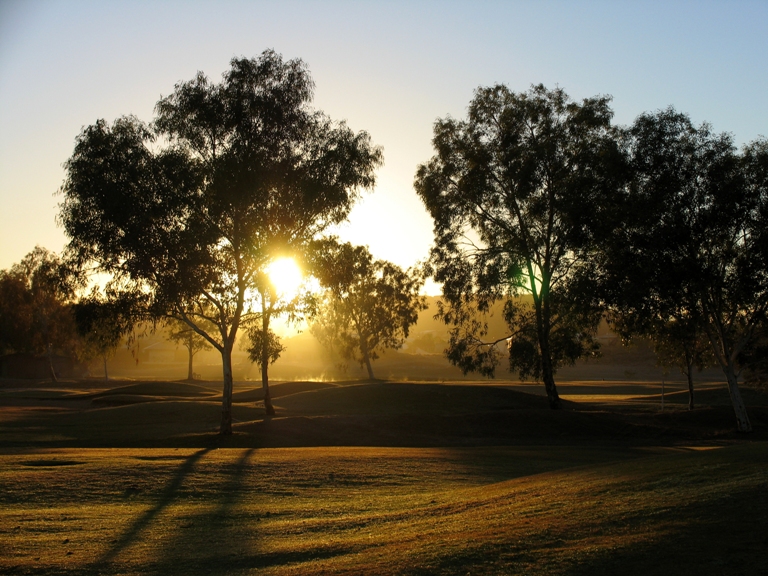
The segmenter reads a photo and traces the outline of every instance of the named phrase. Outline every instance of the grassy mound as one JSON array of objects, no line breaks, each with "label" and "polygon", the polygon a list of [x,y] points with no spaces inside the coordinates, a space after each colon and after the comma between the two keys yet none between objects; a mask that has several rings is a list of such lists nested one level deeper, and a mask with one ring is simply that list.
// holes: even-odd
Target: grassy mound
[{"label": "grassy mound", "polygon": [[[266,418],[258,395],[262,390],[239,387],[233,409],[233,437],[218,437],[221,414],[220,393],[203,385],[155,381],[128,384],[94,392],[59,395],[55,392],[27,390],[17,398],[14,390],[4,390],[2,396],[7,404],[0,422],[0,446],[214,446],[249,447],[348,446],[447,446],[587,444],[668,445],[684,442],[737,440],[731,407],[718,402],[689,412],[671,403],[665,412],[647,401],[610,403],[603,394],[601,402],[563,400],[563,410],[551,411],[544,396],[496,385],[367,382],[335,383],[301,382],[277,384],[273,387],[277,417]],[[748,409],[756,432],[750,438],[768,438],[768,407],[752,406]]]},{"label": "grassy mound", "polygon": [[[297,381],[295,382],[289,382],[275,383],[270,385],[270,394],[273,399],[300,393],[336,387],[338,384],[324,382],[304,381]],[[256,384],[255,388],[249,390],[235,391],[233,394],[233,401],[238,403],[263,401],[264,395],[260,384]]]},{"label": "grassy mound", "polygon": [[138,383],[118,387],[87,395],[91,397],[96,398],[112,395],[133,396],[166,397],[175,397],[202,398],[215,396],[216,392],[206,387],[200,385],[183,382],[165,381],[146,381]]}]

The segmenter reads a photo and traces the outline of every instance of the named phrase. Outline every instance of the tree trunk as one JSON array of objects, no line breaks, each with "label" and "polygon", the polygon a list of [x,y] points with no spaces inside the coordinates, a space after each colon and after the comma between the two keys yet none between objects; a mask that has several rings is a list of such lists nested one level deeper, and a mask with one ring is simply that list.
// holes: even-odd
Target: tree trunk
[{"label": "tree trunk", "polygon": [[232,365],[231,361],[232,343],[225,342],[224,347],[221,352],[222,356],[223,374],[222,416],[220,430],[221,435],[232,435],[232,405],[233,383]]},{"label": "tree trunk", "polygon": [[694,410],[694,394],[693,379],[692,374],[694,361],[693,359],[693,355],[686,346],[685,353],[686,370],[685,374],[687,378],[688,386],[689,398],[688,407],[689,411]]},{"label": "tree trunk", "polygon": [[51,344],[48,344],[47,349],[47,356],[51,378],[53,382],[58,382],[58,380],[53,363],[53,357],[52,348]]},{"label": "tree trunk", "polygon": [[549,345],[550,325],[549,302],[549,288],[547,278],[543,278],[540,290],[537,296],[535,289],[535,276],[532,265],[529,260],[528,268],[534,302],[537,333],[541,365],[541,373],[547,395],[550,409],[561,409],[561,403],[554,379],[554,373]]},{"label": "tree trunk", "polygon": [[264,396],[264,401],[265,411],[267,415],[272,416],[276,413],[273,405],[271,399],[268,376],[268,362],[264,362],[261,367],[262,377],[262,385]]},{"label": "tree trunk", "polygon": [[109,380],[107,366],[107,356],[105,355],[103,356],[104,372],[104,378],[105,382],[108,382]]},{"label": "tree trunk", "polygon": [[692,374],[690,368],[687,375],[688,385],[689,398],[688,407],[689,411],[694,410],[694,390]]},{"label": "tree trunk", "polygon": [[189,354],[188,357],[188,371],[187,380],[192,382],[193,378],[193,353],[191,345],[188,349]]},{"label": "tree trunk", "polygon": [[276,412],[272,403],[269,387],[268,369],[269,363],[269,315],[265,312],[262,317],[262,326],[264,337],[263,339],[261,369],[262,377],[262,385],[264,397],[265,414],[269,416],[274,416]]},{"label": "tree trunk", "polygon": [[736,373],[733,366],[729,365],[723,368],[727,379],[728,388],[731,400],[735,413],[737,421],[737,430],[744,433],[752,431],[752,427],[738,386]]},{"label": "tree trunk", "polygon": [[560,399],[555,382],[550,359],[548,355],[546,356],[542,355],[542,375],[549,403],[551,409],[561,409],[561,404]]},{"label": "tree trunk", "polygon": [[688,378],[688,410],[693,410],[693,375],[690,365],[686,374]]},{"label": "tree trunk", "polygon": [[370,380],[374,380],[375,378],[372,368],[372,366],[368,355],[367,352],[364,356],[365,363],[368,374],[368,376]]},{"label": "tree trunk", "polygon": [[366,338],[358,331],[358,336],[360,343],[360,349],[368,374],[369,380],[374,380],[375,378],[372,368]]},{"label": "tree trunk", "polygon": [[549,346],[549,320],[539,308],[537,311],[537,324],[542,376],[549,403],[551,409],[561,409],[561,404],[554,378],[554,374]]}]

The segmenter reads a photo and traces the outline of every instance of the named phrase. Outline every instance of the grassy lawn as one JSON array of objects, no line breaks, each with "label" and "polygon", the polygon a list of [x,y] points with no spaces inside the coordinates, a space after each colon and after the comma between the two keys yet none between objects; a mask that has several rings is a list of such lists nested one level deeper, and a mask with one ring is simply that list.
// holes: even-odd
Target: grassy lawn
[{"label": "grassy lawn", "polygon": [[109,388],[5,387],[0,393],[0,574],[611,574],[758,574],[765,571],[764,555],[768,547],[768,453],[764,408],[749,409],[757,433],[739,437],[717,391],[702,393],[703,406],[690,414],[674,402],[661,414],[652,395],[635,397],[625,388],[614,390],[622,399],[612,404],[609,386],[573,388],[566,411],[550,412],[543,398],[503,386],[415,384],[287,384],[277,387],[278,418],[265,419],[252,401],[256,391],[239,390],[236,433],[227,440],[215,435],[218,408],[214,388],[176,383],[122,383]]}]

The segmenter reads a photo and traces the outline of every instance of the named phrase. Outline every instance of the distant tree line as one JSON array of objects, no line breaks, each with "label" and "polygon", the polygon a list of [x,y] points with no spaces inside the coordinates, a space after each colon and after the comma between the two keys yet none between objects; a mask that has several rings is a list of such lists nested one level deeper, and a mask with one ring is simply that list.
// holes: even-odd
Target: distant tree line
[{"label": "distant tree line", "polygon": [[51,379],[58,381],[54,358],[57,354],[81,361],[88,361],[98,358],[104,362],[104,378],[108,377],[106,361],[134,326],[138,304],[132,293],[121,293],[109,287],[104,293],[96,289],[87,294],[80,294],[85,287],[83,274],[57,255],[39,246],[9,269],[0,271],[0,353],[12,352],[41,355],[46,358]]},{"label": "distant tree line", "polygon": [[[513,373],[543,381],[551,408],[561,405],[555,378],[559,368],[599,354],[595,331],[604,317],[623,338],[650,337],[664,362],[678,364],[688,379],[693,408],[693,368],[719,364],[727,380],[739,431],[752,429],[737,385],[740,373],[764,367],[768,322],[768,142],[762,138],[738,150],[729,134],[717,134],[671,108],[641,115],[630,127],[614,126],[609,96],[572,101],[563,90],[536,86],[518,94],[501,85],[477,89],[465,119],[439,118],[434,125],[434,156],[417,169],[414,186],[434,222],[435,242],[424,268],[404,270],[327,234],[330,227],[345,220],[362,190],[373,188],[384,155],[365,132],[356,132],[311,107],[314,85],[305,64],[268,50],[256,58],[234,58],[219,84],[200,73],[158,101],[151,124],[127,115],[110,124],[102,119],[82,130],[66,167],[59,221],[69,238],[64,261],[39,251],[0,276],[3,302],[37,302],[18,306],[36,327],[34,336],[14,327],[12,315],[2,312],[3,348],[43,351],[66,347],[52,328],[57,309],[49,299],[71,308],[90,354],[103,356],[138,319],[173,322],[175,337],[192,354],[202,346],[214,347],[222,356],[223,384],[221,434],[232,433],[232,352],[238,334],[244,334],[249,357],[261,367],[265,410],[274,415],[267,370],[285,348],[273,329],[274,318],[313,319],[312,333],[343,360],[359,363],[373,379],[372,363],[384,349],[400,347],[426,304],[419,293],[428,274],[444,287],[438,315],[451,329],[446,357],[464,372],[493,376],[504,358]],[[267,272],[272,261],[292,256],[324,289],[288,295],[278,293]],[[104,272],[112,278],[107,290],[75,300],[75,286],[85,270]],[[488,339],[488,314],[501,304],[508,332],[501,338]],[[75,270],[70,276],[49,272],[50,268]]]}]

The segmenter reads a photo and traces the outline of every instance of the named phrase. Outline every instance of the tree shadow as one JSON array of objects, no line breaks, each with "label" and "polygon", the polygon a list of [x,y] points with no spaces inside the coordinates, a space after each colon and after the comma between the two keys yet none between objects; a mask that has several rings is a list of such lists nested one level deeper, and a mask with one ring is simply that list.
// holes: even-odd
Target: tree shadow
[{"label": "tree shadow", "polygon": [[572,576],[624,574],[629,575],[664,575],[672,573],[682,576],[697,576],[703,574],[741,575],[765,573],[765,551],[768,546],[768,517],[764,513],[768,504],[768,494],[762,484],[724,494],[714,498],[653,512],[657,519],[654,531],[664,536],[638,542],[612,550],[603,550],[594,554],[587,554],[561,573]]},{"label": "tree shadow", "polygon": [[[350,552],[346,547],[313,545],[310,550],[268,551],[258,544],[265,535],[257,531],[260,523],[276,517],[276,511],[270,510],[269,495],[255,490],[251,482],[256,464],[250,460],[258,449],[252,448],[243,451],[239,458],[222,471],[226,478],[217,489],[213,507],[195,507],[197,513],[179,520],[178,526],[171,538],[159,545],[155,553],[155,560],[148,561],[137,567],[142,573],[155,574],[196,574],[219,575],[246,572],[263,568],[326,558]],[[265,495],[263,502],[259,497],[260,507],[256,512],[240,507],[246,500]],[[277,493],[285,487],[275,487]]]},{"label": "tree shadow", "polygon": [[106,570],[114,561],[120,553],[138,540],[142,532],[147,529],[157,516],[176,500],[179,491],[185,479],[192,471],[201,458],[213,449],[205,448],[194,453],[183,462],[161,494],[156,504],[137,518],[129,528],[116,540],[108,551],[104,554],[92,565],[92,569],[98,572]]}]

